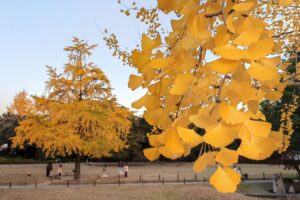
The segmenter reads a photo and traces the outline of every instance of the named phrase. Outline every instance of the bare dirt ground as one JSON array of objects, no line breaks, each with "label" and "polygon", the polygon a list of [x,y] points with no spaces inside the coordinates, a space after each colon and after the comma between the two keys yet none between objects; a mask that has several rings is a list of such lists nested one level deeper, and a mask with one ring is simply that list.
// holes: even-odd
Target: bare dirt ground
[{"label": "bare dirt ground", "polygon": [[126,199],[135,200],[263,200],[264,198],[249,197],[241,194],[221,194],[217,192],[212,188],[207,186],[200,185],[184,186],[166,186],[142,186],[136,187],[120,186],[122,187],[114,186],[107,187],[87,188],[73,188],[53,189],[49,190],[43,189],[22,189],[0,190],[0,200],[57,200],[55,199],[64,200],[128,200]]},{"label": "bare dirt ground", "polygon": [[[159,179],[159,176],[166,181],[176,181],[178,175],[181,182],[184,178],[187,180],[195,180],[195,174],[192,169],[192,163],[155,163],[142,165],[130,164],[129,162],[129,179],[122,178],[121,182],[131,182],[140,180],[140,175],[143,181],[144,180],[154,181]],[[49,179],[45,177],[46,169],[46,164],[36,164],[34,165],[0,165],[0,185],[7,185],[10,181],[14,185],[32,184],[36,182],[41,183],[50,183]],[[264,172],[266,178],[271,178],[273,173],[282,173],[284,177],[295,177],[296,175],[294,171],[285,171],[282,166],[274,165],[269,165],[241,164],[237,165],[242,169],[243,173],[248,173],[249,178],[262,178]],[[85,183],[92,184],[94,180],[97,180],[99,175],[101,176],[103,167],[98,165],[89,166],[85,164],[81,164],[81,183]],[[66,163],[68,164],[63,164],[64,172],[69,172],[68,176],[64,175],[61,180],[53,180],[53,184],[58,184],[60,183],[65,184],[67,180],[73,181],[72,172],[74,167],[74,163]],[[108,166],[107,170],[110,177],[100,179],[100,182],[111,182],[117,180],[117,164],[113,164]],[[197,179],[201,180],[205,177],[206,179],[214,172],[215,167],[209,167],[205,172],[197,174]],[[57,165],[54,164],[53,174],[57,174]],[[26,176],[29,171],[31,176]]]}]

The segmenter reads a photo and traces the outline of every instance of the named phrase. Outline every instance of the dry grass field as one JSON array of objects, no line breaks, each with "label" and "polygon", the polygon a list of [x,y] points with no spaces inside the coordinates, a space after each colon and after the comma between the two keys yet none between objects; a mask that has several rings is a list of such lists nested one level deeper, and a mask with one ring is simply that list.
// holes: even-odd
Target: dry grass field
[{"label": "dry grass field", "polygon": [[63,200],[128,200],[126,199],[135,200],[263,200],[263,198],[248,197],[241,194],[221,194],[217,192],[212,188],[207,186],[200,185],[172,186],[164,185],[166,186],[149,186],[145,187],[141,186],[134,187],[124,186],[119,187],[117,186],[113,186],[107,187],[105,186],[93,188],[73,188],[51,189],[52,190],[44,189],[24,189],[0,190],[0,200],[57,200],[55,199]]},{"label": "dry grass field", "polygon": [[[143,181],[153,181],[158,180],[159,176],[166,181],[176,181],[178,175],[181,182],[184,178],[187,180],[195,180],[195,175],[192,169],[192,163],[157,163],[140,165],[142,164],[129,164],[129,179],[122,178],[121,182],[131,182],[138,181],[141,175]],[[36,182],[41,183],[50,183],[49,179],[45,177],[46,165],[44,164],[37,164],[33,165],[29,164],[30,165],[0,165],[0,185],[6,185],[11,181],[13,185],[17,185],[32,184]],[[241,164],[237,166],[242,168],[243,173],[248,173],[249,178],[262,178],[264,172],[266,177],[267,178],[271,178],[272,174],[277,173],[282,173],[284,177],[295,177],[295,171],[287,171],[283,169],[283,167],[275,165],[269,165]],[[98,176],[102,174],[102,166],[97,165],[89,166],[85,164],[81,164],[81,183],[86,183],[91,184]],[[63,164],[64,172],[69,172],[71,175],[65,176],[60,180],[53,180],[53,184],[65,183],[68,179],[70,182],[73,178],[71,174],[74,163],[69,163],[67,164]],[[110,164],[107,169],[108,169],[109,178],[102,178],[99,182],[107,182],[116,181],[117,171],[116,164]],[[205,177],[207,179],[213,171],[215,167],[210,167],[204,173],[197,174],[197,178],[201,180]],[[57,165],[54,164],[53,174],[57,172]],[[27,174],[30,171],[32,175],[28,178]]]},{"label": "dry grass field", "polygon": [[[71,185],[68,189],[64,184],[69,180],[71,184],[73,176],[63,176],[62,180],[54,180],[52,184],[56,185],[52,188],[42,187],[51,183],[49,179],[45,177],[45,164],[37,164],[35,165],[0,165],[0,185],[7,186],[10,180],[14,186],[19,185],[33,184],[36,180],[40,184],[40,188],[34,189],[19,189],[15,188],[9,189],[0,189],[0,200],[58,200],[79,200],[83,199],[92,200],[96,199],[107,200],[124,200],[128,199],[133,200],[195,200],[252,200],[261,200],[261,198],[248,197],[238,193],[232,194],[221,194],[215,191],[208,183],[180,185],[144,185],[140,184],[134,185],[97,185],[97,187],[80,185],[75,186]],[[195,175],[192,169],[192,163],[165,163],[139,164],[129,163],[129,179],[122,178],[122,182],[131,182],[138,181],[141,174],[143,180],[153,181],[158,180],[159,175],[167,181],[176,181],[178,174],[181,182],[184,178],[187,180],[195,179]],[[285,171],[282,166],[239,164],[244,173],[248,173],[250,178],[261,178],[264,171],[266,178],[270,178],[273,173],[282,173],[284,177],[295,177],[295,171]],[[96,165],[89,166],[85,164],[81,164],[82,176],[81,183],[92,184],[102,172],[102,166]],[[116,181],[117,170],[116,163],[108,165],[108,172],[110,177],[105,179],[101,179],[100,182],[107,183],[111,181]],[[252,185],[246,184],[242,184],[239,189],[240,192],[248,191],[249,188],[258,188],[258,192],[262,191],[261,186],[257,184]],[[214,169],[214,167],[210,167],[203,173],[197,174],[197,178],[203,180],[203,176],[207,179]],[[73,163],[63,164],[64,171],[71,172],[73,168]],[[29,172],[33,173],[31,177],[25,176]],[[58,167],[54,164],[54,173]],[[268,188],[272,187],[269,182]]]}]

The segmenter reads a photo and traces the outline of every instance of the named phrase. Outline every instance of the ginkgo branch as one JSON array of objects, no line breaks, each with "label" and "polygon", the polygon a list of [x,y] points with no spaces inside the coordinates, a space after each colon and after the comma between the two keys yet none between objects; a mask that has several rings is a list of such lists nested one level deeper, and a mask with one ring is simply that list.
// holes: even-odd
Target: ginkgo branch
[{"label": "ginkgo branch", "polygon": [[221,9],[220,11],[213,13],[204,15],[206,16],[204,17],[210,18],[220,15],[223,13]]},{"label": "ginkgo branch", "polygon": [[284,32],[277,35],[273,35],[272,37],[275,38],[275,37],[279,37],[290,34],[290,33],[294,33],[294,31],[287,31],[289,32]]},{"label": "ginkgo branch", "polygon": [[224,23],[226,26],[226,22],[225,11],[226,0],[223,0],[222,3],[222,10],[221,11]]},{"label": "ginkgo branch", "polygon": [[220,103],[221,101],[221,95],[223,87],[227,78],[229,78],[229,76],[228,75],[224,75],[224,76],[221,81],[218,91],[218,93],[216,99],[216,103]]}]

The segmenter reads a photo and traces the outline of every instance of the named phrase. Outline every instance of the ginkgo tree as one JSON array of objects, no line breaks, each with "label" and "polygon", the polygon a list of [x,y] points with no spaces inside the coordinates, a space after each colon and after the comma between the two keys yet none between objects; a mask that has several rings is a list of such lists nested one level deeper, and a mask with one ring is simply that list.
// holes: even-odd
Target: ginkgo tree
[{"label": "ginkgo tree", "polygon": [[69,53],[68,62],[63,68],[62,74],[56,72],[56,68],[48,67],[48,72],[49,78],[46,89],[47,94],[41,97],[35,96],[34,101],[37,112],[27,117],[27,119],[20,122],[20,126],[16,130],[16,135],[12,140],[14,147],[23,147],[25,143],[34,144],[45,152],[46,156],[58,156],[75,155],[76,159],[75,163],[74,178],[79,180],[80,176],[80,158],[83,156],[95,157],[110,156],[112,152],[117,152],[126,147],[126,138],[131,125],[130,120],[132,114],[127,108],[123,107],[116,102],[116,98],[112,95],[110,82],[101,69],[91,62],[87,62],[87,59],[91,54],[96,45],[90,45],[85,41],[77,38],[73,38],[73,45],[65,48],[65,51]]},{"label": "ginkgo tree", "polygon": [[7,108],[7,112],[12,114],[15,115],[23,116],[27,116],[35,112],[33,100],[28,94],[28,92],[24,90],[22,90],[15,95],[12,102]]},{"label": "ginkgo tree", "polygon": [[[282,151],[284,134],[280,131],[273,131],[271,123],[267,122],[265,116],[260,110],[259,105],[262,100],[279,101],[288,82],[287,77],[286,64],[281,62],[282,46],[298,46],[294,43],[299,37],[299,19],[295,18],[298,14],[286,17],[285,23],[280,25],[280,20],[276,18],[281,14],[276,11],[296,12],[299,7],[299,1],[289,0],[268,1],[246,0],[241,1],[221,0],[204,1],[196,0],[158,0],[157,10],[166,13],[175,13],[177,18],[171,21],[171,29],[164,38],[162,32],[157,29],[161,24],[157,21],[158,16],[145,9],[138,9],[136,5],[131,9],[124,11],[126,15],[130,15],[130,10],[139,10],[137,17],[149,24],[148,34],[142,34],[141,48],[134,50],[130,53],[120,50],[116,36],[105,36],[104,39],[109,47],[114,49],[114,54],[122,59],[124,63],[135,68],[138,73],[130,76],[128,85],[130,89],[144,88],[146,91],[143,97],[132,103],[132,107],[138,109],[145,107],[144,118],[152,125],[157,127],[152,133],[148,134],[149,144],[154,147],[143,150],[145,155],[151,161],[158,159],[160,155],[172,159],[176,159],[189,155],[192,148],[200,148],[199,158],[195,161],[193,167],[196,172],[202,172],[207,166],[217,165],[216,170],[210,178],[210,183],[220,192],[235,192],[241,179],[240,175],[230,167],[238,162],[240,156],[255,160],[262,160],[268,158],[276,151]],[[198,134],[197,129],[205,129],[205,134]],[[232,147],[232,143],[238,144],[236,149]],[[286,40],[288,34],[292,35]]]}]

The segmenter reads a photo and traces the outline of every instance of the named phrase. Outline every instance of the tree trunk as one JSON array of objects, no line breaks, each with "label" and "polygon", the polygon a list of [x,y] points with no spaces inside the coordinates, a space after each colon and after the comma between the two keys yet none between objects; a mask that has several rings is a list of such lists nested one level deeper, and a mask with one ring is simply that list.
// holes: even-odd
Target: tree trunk
[{"label": "tree trunk", "polygon": [[75,163],[74,178],[75,180],[79,180],[80,178],[80,156],[79,152],[76,156]]}]

